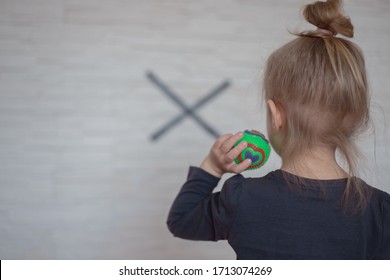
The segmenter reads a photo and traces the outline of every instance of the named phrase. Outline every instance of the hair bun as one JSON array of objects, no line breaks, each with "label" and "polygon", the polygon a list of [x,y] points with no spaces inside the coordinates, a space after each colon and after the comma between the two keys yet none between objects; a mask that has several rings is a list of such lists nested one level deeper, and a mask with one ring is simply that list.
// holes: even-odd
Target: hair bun
[{"label": "hair bun", "polygon": [[316,26],[320,29],[329,30],[335,35],[337,34],[341,34],[352,39],[353,35],[353,26],[349,17],[345,16],[343,13],[341,5],[343,0],[328,0],[325,2],[318,1],[312,4],[309,4],[304,7],[303,14],[304,18],[310,23]]}]

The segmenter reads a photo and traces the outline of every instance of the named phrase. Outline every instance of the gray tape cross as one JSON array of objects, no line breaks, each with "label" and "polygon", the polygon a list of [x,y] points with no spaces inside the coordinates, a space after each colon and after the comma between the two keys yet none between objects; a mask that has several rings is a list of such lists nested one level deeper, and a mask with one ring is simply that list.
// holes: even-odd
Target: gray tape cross
[{"label": "gray tape cross", "polygon": [[176,104],[184,111],[181,114],[174,118],[161,128],[151,135],[151,141],[155,141],[188,116],[194,120],[206,131],[211,135],[216,138],[218,138],[220,134],[203,120],[203,119],[196,114],[196,110],[200,108],[207,103],[212,99],[221,93],[230,86],[230,82],[227,80],[222,83],[208,94],[197,102],[191,107],[187,106],[176,94],[153,73],[149,72],[147,75],[148,79],[156,86]]}]

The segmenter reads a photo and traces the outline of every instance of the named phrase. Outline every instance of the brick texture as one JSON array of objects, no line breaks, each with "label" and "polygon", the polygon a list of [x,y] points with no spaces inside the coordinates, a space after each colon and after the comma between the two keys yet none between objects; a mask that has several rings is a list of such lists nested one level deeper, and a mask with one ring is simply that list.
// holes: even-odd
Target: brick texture
[{"label": "brick texture", "polygon": [[[151,70],[190,106],[225,80],[232,83],[222,94],[197,111],[198,115],[221,134],[249,128],[265,131],[264,111],[260,95],[262,69],[267,56],[281,44],[293,38],[287,31],[309,28],[300,17],[299,8],[308,1],[202,0],[193,1],[185,0],[0,0],[0,259],[234,259],[235,255],[226,242],[192,242],[174,238],[167,230],[165,220],[172,201],[185,178],[189,165],[198,165],[215,140],[190,118],[186,118],[155,143],[150,140],[151,134],[183,111],[147,79],[146,74]],[[345,1],[346,9],[355,24],[357,42],[365,52],[371,87],[375,133],[366,133],[359,143],[368,158],[360,170],[368,183],[390,192],[390,168],[388,147],[390,96],[388,92],[390,68],[390,5],[388,0]],[[259,176],[279,167],[280,161],[273,153],[269,162],[262,170],[245,173],[248,176]]]}]

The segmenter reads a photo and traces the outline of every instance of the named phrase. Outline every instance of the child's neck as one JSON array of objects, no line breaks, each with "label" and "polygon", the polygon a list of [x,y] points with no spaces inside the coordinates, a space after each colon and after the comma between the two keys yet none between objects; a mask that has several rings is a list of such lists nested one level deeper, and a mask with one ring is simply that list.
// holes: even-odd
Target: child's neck
[{"label": "child's neck", "polygon": [[322,180],[326,180],[346,178],[348,177],[348,173],[343,170],[338,164],[336,160],[335,153],[335,149],[327,147],[318,147],[311,149],[290,161],[284,160],[281,169],[297,176],[306,178]]}]

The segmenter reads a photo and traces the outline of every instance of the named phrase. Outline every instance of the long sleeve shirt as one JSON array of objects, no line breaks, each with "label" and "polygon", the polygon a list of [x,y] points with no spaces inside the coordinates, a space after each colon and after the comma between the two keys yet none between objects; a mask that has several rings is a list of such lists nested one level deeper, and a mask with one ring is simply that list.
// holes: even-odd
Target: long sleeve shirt
[{"label": "long sleeve shirt", "polygon": [[[259,178],[245,178],[241,175],[236,175],[225,181],[221,191],[214,193],[214,188],[218,185],[220,178],[214,176],[197,167],[191,167],[187,179],[173,203],[167,221],[168,227],[175,236],[193,240],[227,240],[239,259],[390,259],[390,194],[363,183],[372,193],[369,203],[363,212],[357,214],[347,213],[341,210],[341,199],[348,179],[326,180],[302,179],[289,181],[284,171],[277,170]],[[300,181],[305,187],[297,188],[293,185]]]}]

